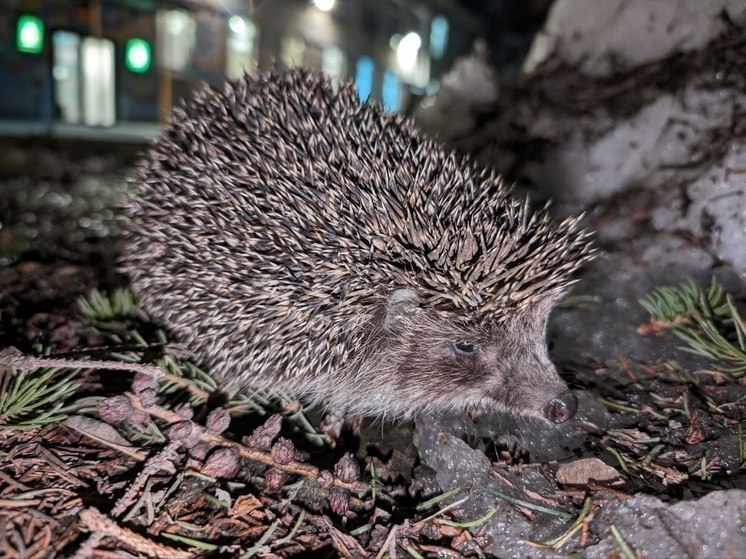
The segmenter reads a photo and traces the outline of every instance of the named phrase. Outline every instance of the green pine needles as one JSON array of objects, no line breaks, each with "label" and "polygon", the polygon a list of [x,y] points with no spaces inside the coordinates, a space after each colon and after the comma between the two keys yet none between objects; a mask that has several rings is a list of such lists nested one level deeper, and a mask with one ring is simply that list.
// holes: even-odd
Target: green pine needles
[{"label": "green pine needles", "polygon": [[26,429],[39,427],[51,423],[64,420],[72,406],[67,404],[67,400],[74,394],[80,383],[80,369],[62,369],[54,368],[35,370],[17,370],[12,367],[0,372],[0,429]]},{"label": "green pine needles", "polygon": [[713,278],[708,288],[704,290],[690,279],[675,286],[666,286],[653,289],[640,303],[663,327],[670,328],[677,337],[684,341],[684,350],[717,361],[716,370],[736,378],[746,375],[746,324],[740,314],[730,294],[726,294],[721,285]]},{"label": "green pine needles", "polygon": [[93,289],[86,294],[78,298],[78,306],[81,313],[88,318],[97,321],[104,321],[119,318],[129,318],[137,316],[137,308],[134,296],[130,290],[125,288],[118,288],[109,296],[103,294],[97,289]]}]

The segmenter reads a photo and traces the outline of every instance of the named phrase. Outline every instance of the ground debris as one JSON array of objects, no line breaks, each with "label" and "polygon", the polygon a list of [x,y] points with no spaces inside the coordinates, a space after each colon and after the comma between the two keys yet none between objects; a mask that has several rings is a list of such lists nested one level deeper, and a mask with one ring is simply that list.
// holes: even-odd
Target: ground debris
[{"label": "ground debris", "polygon": [[[107,351],[101,346],[88,354],[97,358],[74,366],[89,365],[82,389],[87,394],[64,421],[24,430],[0,430],[0,448],[9,449],[0,459],[0,520],[6,528],[1,548],[8,557],[171,555],[176,556],[237,555],[284,557],[307,554],[350,557],[400,556],[455,557],[524,554],[550,558],[561,552],[609,549],[622,538],[631,549],[645,550],[644,544],[632,538],[624,516],[599,518],[599,511],[637,498],[638,491],[653,491],[672,499],[683,494],[699,499],[715,485],[731,487],[745,450],[734,409],[742,395],[731,377],[706,373],[689,373],[669,361],[645,362],[620,354],[615,361],[576,370],[576,383],[595,386],[594,392],[580,392],[581,412],[549,437],[546,429],[527,420],[492,423],[492,418],[446,417],[416,424],[416,449],[410,453],[411,428],[405,426],[384,439],[374,435],[381,427],[357,429],[367,444],[356,456],[344,453],[344,437],[337,440],[336,459],[313,464],[324,456],[287,427],[287,414],[299,414],[300,406],[285,406],[284,413],[267,414],[246,431],[228,410],[245,409],[245,404],[205,404],[212,398],[205,385],[194,385],[174,376],[173,367],[158,371],[156,383],[143,377],[151,369],[124,363],[135,372],[122,379],[102,373],[118,364],[107,361]],[[70,323],[79,333],[50,342],[57,351],[85,360],[87,354],[68,346],[90,336],[89,325],[71,310]],[[120,348],[133,343],[123,325],[108,324],[116,334],[98,332],[99,341],[119,339]],[[162,384],[179,387],[165,398]],[[171,400],[182,391],[192,399]],[[99,537],[86,533],[94,525]],[[416,479],[408,480],[418,463]],[[495,530],[509,536],[495,539]],[[112,394],[112,378],[119,388]],[[589,472],[579,466],[594,464]]]},{"label": "ground debris", "polygon": [[559,483],[565,485],[586,485],[592,480],[601,483],[615,481],[621,479],[621,474],[615,469],[597,458],[586,458],[560,465],[556,474],[556,478]]}]

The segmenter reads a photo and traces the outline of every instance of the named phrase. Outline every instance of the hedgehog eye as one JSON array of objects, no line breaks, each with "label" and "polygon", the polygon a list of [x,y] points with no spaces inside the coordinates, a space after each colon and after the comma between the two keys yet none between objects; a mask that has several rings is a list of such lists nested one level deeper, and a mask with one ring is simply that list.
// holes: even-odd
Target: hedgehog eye
[{"label": "hedgehog eye", "polygon": [[454,342],[453,345],[454,351],[457,355],[466,356],[475,356],[481,349],[479,345],[466,342]]}]

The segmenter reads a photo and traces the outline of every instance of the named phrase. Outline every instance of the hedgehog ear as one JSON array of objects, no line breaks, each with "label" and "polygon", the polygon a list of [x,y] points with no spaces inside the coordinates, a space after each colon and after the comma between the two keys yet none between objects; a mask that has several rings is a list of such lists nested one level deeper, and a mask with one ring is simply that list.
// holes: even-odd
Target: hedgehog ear
[{"label": "hedgehog ear", "polygon": [[531,313],[532,319],[536,326],[543,331],[545,330],[551,314],[554,308],[564,295],[564,291],[559,291],[546,295],[536,302]]},{"label": "hedgehog ear", "polygon": [[387,330],[392,330],[396,328],[402,318],[410,314],[414,308],[418,306],[420,300],[418,295],[414,289],[410,288],[401,288],[391,292],[386,302],[386,313],[383,326]]}]

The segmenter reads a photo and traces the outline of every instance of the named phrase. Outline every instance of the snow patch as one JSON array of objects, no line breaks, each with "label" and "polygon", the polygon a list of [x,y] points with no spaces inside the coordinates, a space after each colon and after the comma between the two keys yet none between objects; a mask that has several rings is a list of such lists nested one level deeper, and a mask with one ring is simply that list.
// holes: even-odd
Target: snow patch
[{"label": "snow patch", "polygon": [[602,2],[590,2],[586,0],[559,0],[553,5],[544,29],[536,37],[524,65],[524,72],[532,72],[542,63],[554,56],[573,66],[578,66],[586,75],[607,76],[622,68],[630,68],[665,58],[675,53],[699,50],[725,30],[729,20],[737,23],[746,21],[746,4],[741,0],[668,0],[664,1],[636,0],[606,0]]}]

